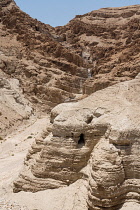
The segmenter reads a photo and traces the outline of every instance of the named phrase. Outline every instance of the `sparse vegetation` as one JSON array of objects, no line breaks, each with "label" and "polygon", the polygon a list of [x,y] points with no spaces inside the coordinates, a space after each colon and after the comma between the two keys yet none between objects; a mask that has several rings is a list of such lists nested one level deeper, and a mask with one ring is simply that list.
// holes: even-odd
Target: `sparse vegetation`
[{"label": "sparse vegetation", "polygon": [[32,137],[32,136],[28,136],[27,139],[33,138]]}]

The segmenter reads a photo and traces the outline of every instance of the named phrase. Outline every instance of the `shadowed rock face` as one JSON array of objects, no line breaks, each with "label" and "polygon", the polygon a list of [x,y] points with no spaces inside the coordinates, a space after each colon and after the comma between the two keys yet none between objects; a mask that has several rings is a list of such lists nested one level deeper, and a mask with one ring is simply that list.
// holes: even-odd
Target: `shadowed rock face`
[{"label": "shadowed rock face", "polygon": [[35,191],[67,185],[81,178],[87,179],[88,185],[88,205],[90,210],[103,209],[116,209],[125,202],[131,200],[140,201],[140,163],[139,159],[140,155],[140,105],[140,99],[138,96],[140,89],[140,76],[138,75],[136,79],[118,84],[97,92],[86,98],[76,103],[62,104],[58,105],[52,110],[51,129],[40,138],[38,138],[27,155],[25,166],[18,179],[14,183],[14,191],[17,192],[21,190],[36,192]]}]

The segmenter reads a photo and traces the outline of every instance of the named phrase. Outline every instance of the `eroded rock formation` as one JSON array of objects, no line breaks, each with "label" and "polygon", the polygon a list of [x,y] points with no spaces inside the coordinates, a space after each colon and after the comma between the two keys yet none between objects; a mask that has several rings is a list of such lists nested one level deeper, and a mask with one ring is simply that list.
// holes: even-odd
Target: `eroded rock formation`
[{"label": "eroded rock formation", "polygon": [[63,40],[67,48],[72,49],[80,55],[86,62],[93,72],[93,77],[87,80],[84,86],[84,92],[88,94],[104,88],[117,83],[123,81],[129,80],[135,77],[139,71],[139,67],[140,59],[139,61],[140,35],[140,5],[131,6],[119,8],[104,8],[99,10],[93,11],[83,15],[78,15],[65,26],[61,27],[56,27],[56,31]]},{"label": "eroded rock formation", "polygon": [[86,98],[76,103],[62,104],[59,105],[52,110],[52,116],[50,128],[45,132],[41,138],[38,138],[27,155],[25,162],[25,166],[18,179],[14,183],[14,193],[22,190],[34,192],[40,190],[68,185],[74,182],[78,179],[83,178],[87,180],[88,184],[88,205],[90,210],[103,209],[116,209],[122,204],[127,201],[140,201],[140,163],[139,159],[140,155],[140,114],[139,109],[140,100],[138,96],[140,89],[140,76],[138,75],[134,80],[120,83],[118,84],[97,92]]},{"label": "eroded rock formation", "polygon": [[86,80],[87,76],[87,70],[85,69],[86,65],[81,57],[77,54],[72,51],[67,49],[60,43],[54,38],[54,28],[46,24],[44,24],[32,18],[28,15],[20,10],[16,5],[13,0],[8,1],[4,0],[0,2],[0,70],[6,73],[9,77],[13,77],[19,80],[21,87],[24,91],[25,96],[34,104],[34,108],[39,108],[40,111],[45,111],[58,104],[61,103],[70,98],[74,98],[81,90],[80,84]]},{"label": "eroded rock formation", "polygon": [[[139,97],[140,87],[140,76],[138,75],[136,79],[132,79],[139,73],[139,54],[140,34],[139,29],[140,5],[121,8],[107,8],[92,12],[81,16],[77,16],[64,27],[58,27],[54,28],[50,26],[33,19],[19,9],[13,0],[0,0],[0,7],[0,108],[0,121],[2,128],[5,132],[23,118],[28,118],[32,112],[32,107],[39,112],[46,112],[56,105],[70,99],[76,99],[77,95],[84,93],[88,95],[98,90],[101,90],[78,102],[60,104],[53,109],[51,113],[50,127],[41,135],[37,137],[26,157],[23,170],[14,184],[14,192],[18,192],[22,190],[35,192],[37,191],[69,185],[79,179],[85,179],[87,182],[88,190],[87,201],[89,210],[96,210],[107,209],[109,210],[118,209],[120,205],[128,201],[140,202],[140,163],[139,159],[140,155],[140,101]],[[87,69],[90,68],[92,72],[89,79]],[[3,119],[8,122],[4,126]],[[7,120],[7,113],[10,113]],[[131,79],[127,82],[119,83]],[[117,83],[117,85],[110,86]]]}]

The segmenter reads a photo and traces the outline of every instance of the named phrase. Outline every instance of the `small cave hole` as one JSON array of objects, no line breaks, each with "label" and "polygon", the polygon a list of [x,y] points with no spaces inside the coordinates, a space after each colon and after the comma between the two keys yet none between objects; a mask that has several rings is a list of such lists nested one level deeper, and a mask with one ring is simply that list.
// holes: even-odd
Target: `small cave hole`
[{"label": "small cave hole", "polygon": [[80,134],[78,142],[78,148],[80,148],[84,146],[85,144],[85,139],[84,134]]},{"label": "small cave hole", "polygon": [[93,119],[93,116],[88,116],[86,122],[88,124],[90,124]]}]

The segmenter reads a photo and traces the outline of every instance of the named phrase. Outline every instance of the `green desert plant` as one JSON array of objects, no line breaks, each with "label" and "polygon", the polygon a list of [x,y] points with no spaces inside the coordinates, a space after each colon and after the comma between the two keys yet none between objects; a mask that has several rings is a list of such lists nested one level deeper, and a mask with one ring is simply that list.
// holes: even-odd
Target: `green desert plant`
[{"label": "green desert plant", "polygon": [[3,139],[0,135],[0,140],[4,140]]},{"label": "green desert plant", "polygon": [[32,137],[32,136],[28,136],[27,139],[33,138]]}]

